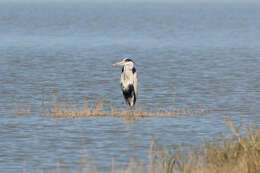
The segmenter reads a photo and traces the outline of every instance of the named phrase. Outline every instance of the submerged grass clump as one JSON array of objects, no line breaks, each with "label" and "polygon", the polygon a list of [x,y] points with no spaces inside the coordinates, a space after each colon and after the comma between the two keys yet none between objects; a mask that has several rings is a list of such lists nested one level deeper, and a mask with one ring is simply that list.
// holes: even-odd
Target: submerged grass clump
[{"label": "submerged grass clump", "polygon": [[[205,115],[212,110],[205,110],[204,108],[192,109],[188,108],[186,105],[177,109],[176,104],[176,93],[174,96],[174,102],[172,108],[169,110],[164,110],[158,109],[157,111],[153,111],[145,109],[140,109],[130,110],[125,104],[125,108],[116,108],[111,102],[107,102],[105,98],[99,99],[95,99],[95,102],[93,103],[94,98],[91,98],[90,103],[86,101],[82,104],[74,104],[66,102],[59,101],[56,95],[56,91],[53,92],[54,94],[52,98],[45,104],[45,92],[46,91],[42,90],[42,102],[40,106],[34,106],[32,109],[32,106],[19,103],[18,104],[13,112],[16,115],[30,115],[33,113],[38,113],[42,116],[48,116],[58,118],[71,118],[94,117],[125,117],[136,118],[159,117],[168,117],[187,116],[191,116],[195,115],[198,116]],[[151,109],[155,110],[154,108]]]},{"label": "submerged grass clump", "polygon": [[100,116],[105,116],[106,114],[106,112],[104,112],[103,108],[105,100],[106,99],[101,99],[103,100],[99,100],[94,104],[90,105],[86,102],[80,107],[79,108],[75,106],[66,104],[58,104],[56,103],[51,106],[50,115],[50,116],[60,118],[74,118],[81,117]]},{"label": "submerged grass clump", "polygon": [[13,112],[13,114],[20,116],[29,115],[31,115],[31,105],[29,104],[25,106],[25,104],[20,103],[18,104],[17,104]]},{"label": "submerged grass clump", "polygon": [[128,116],[134,117],[138,117],[142,118],[149,117],[174,117],[184,115],[190,115],[188,116],[197,115],[204,115],[206,111],[203,109],[194,110],[190,110],[186,108],[182,108],[178,109],[177,108],[170,110],[159,110],[155,112],[152,112],[144,109],[140,110],[135,110],[131,111],[126,108],[124,109],[117,109],[112,105],[110,106],[110,110],[106,110],[104,109],[105,99],[97,100],[95,104],[90,104],[86,103],[79,107],[71,105],[65,104],[58,104],[56,103],[51,106],[50,116],[52,117],[61,118],[67,118],[88,117],[92,117],[90,116],[98,117],[102,116],[103,117],[130,117]]}]

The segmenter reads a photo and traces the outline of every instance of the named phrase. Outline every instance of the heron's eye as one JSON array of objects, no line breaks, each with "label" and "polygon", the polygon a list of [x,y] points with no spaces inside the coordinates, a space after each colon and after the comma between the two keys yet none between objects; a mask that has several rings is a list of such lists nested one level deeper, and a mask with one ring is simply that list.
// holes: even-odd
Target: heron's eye
[{"label": "heron's eye", "polygon": [[125,62],[129,62],[133,60],[130,59],[129,58],[125,59]]}]

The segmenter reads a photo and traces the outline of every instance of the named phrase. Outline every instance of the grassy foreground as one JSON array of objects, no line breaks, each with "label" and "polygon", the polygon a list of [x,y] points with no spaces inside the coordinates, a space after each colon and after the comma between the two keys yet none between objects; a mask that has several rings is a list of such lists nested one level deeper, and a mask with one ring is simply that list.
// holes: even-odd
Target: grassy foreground
[{"label": "grassy foreground", "polygon": [[[165,151],[156,146],[157,149],[155,153],[150,153],[151,157],[150,161],[152,164],[145,166],[148,168],[148,172],[153,173],[161,172],[162,173],[260,173],[260,129],[244,128],[246,135],[241,136],[240,128],[234,128],[231,122],[227,121],[226,123],[228,127],[232,132],[235,138],[229,139],[223,137],[221,142],[214,141],[210,143],[206,142],[199,147],[194,147],[192,152],[186,154],[180,149],[173,154]],[[138,171],[132,171],[137,173]]]},{"label": "grassy foreground", "polygon": [[[199,147],[193,147],[188,153],[183,151],[181,146],[176,150],[163,149],[154,141],[149,150],[148,163],[144,164],[142,162],[131,159],[127,167],[118,167],[114,166],[114,161],[112,161],[111,172],[114,173],[145,173],[143,172],[152,173],[260,173],[260,128],[247,128],[242,126],[236,129],[231,122],[227,121],[226,123],[233,135],[233,138],[228,138],[222,137],[221,141],[214,140],[213,142],[205,142]],[[91,172],[99,173],[98,169],[95,165],[88,163],[87,159],[82,159],[80,166],[82,172],[93,173]],[[241,127],[246,134],[241,135]],[[58,171],[60,171],[58,167]]]}]

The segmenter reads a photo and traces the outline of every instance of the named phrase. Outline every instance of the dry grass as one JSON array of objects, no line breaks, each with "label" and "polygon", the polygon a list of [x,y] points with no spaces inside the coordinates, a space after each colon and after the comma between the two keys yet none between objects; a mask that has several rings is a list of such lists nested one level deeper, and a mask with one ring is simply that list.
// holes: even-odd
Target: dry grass
[{"label": "dry grass", "polygon": [[100,99],[102,100],[97,100],[95,104],[88,104],[87,102],[81,106],[80,107],[66,104],[56,104],[58,103],[53,104],[51,108],[50,115],[51,117],[62,118],[70,118],[89,117],[93,117],[91,116],[98,117],[131,117],[141,118],[150,117],[175,117],[183,115],[193,116],[194,115],[205,115],[206,111],[204,110],[206,109],[190,110],[187,108],[178,108],[180,109],[175,108],[171,110],[167,111],[163,110],[159,110],[155,112],[152,112],[144,109],[142,110],[137,110],[131,111],[127,109],[117,109],[112,105],[110,105],[110,110],[108,110],[108,111],[104,109],[104,104],[106,104],[105,99]]},{"label": "dry grass", "polygon": [[[222,141],[218,142],[215,140],[212,142],[206,142],[198,148],[194,147],[190,152],[184,152],[181,146],[175,151],[162,148],[154,141],[149,150],[149,161],[147,164],[131,159],[127,167],[114,167],[114,160],[112,163],[111,169],[113,173],[142,173],[146,172],[151,173],[260,173],[260,129],[244,128],[246,131],[246,135],[241,136],[240,128],[234,128],[231,122],[226,122],[229,129],[233,132],[234,138],[222,138]],[[89,163],[85,162],[81,167],[86,167],[89,169],[82,169],[82,172],[99,172],[96,170],[90,169]]]},{"label": "dry grass", "polygon": [[58,104],[56,103],[51,106],[50,116],[58,118],[74,118],[81,117],[100,116],[105,116],[106,114],[106,112],[104,112],[103,108],[105,100],[106,99],[101,99],[103,100],[99,100],[94,104],[90,105],[86,102],[80,107],[78,109],[78,107],[74,105],[62,104]]},{"label": "dry grass", "polygon": [[[112,164],[111,169],[113,173],[141,173],[145,172],[154,173],[229,173],[260,173],[260,128],[247,128],[244,126],[240,126],[236,129],[230,121],[226,121],[227,126],[233,134],[233,138],[226,138],[223,136],[221,141],[214,140],[213,142],[205,142],[199,147],[194,147],[190,152],[184,151],[181,146],[176,150],[170,150],[161,148],[156,142],[154,142],[148,152],[149,162],[145,164],[132,158],[127,167],[117,167]],[[201,115],[205,114],[205,110],[192,111],[185,109],[174,109],[170,111],[158,111],[154,113],[147,111],[135,111],[131,114],[126,110],[116,110],[112,105],[110,111],[105,111],[104,107],[105,99],[102,99],[93,104],[84,104],[79,108],[73,105],[57,104],[53,104],[48,114],[52,117],[62,118],[95,117],[127,117],[131,116],[138,117],[173,117],[181,115]],[[82,161],[80,165],[82,172],[98,172],[97,168],[88,162]],[[18,104],[16,114],[21,115],[31,115],[31,106],[22,106],[22,104]]]},{"label": "dry grass", "polygon": [[231,139],[227,139],[223,137],[221,142],[219,144],[216,139],[211,143],[205,143],[199,148],[194,148],[192,153],[190,153],[183,157],[184,156],[180,152],[174,155],[175,159],[174,168],[171,172],[192,173],[240,173],[260,173],[260,129],[256,129],[243,127],[246,132],[245,136],[241,135],[240,127],[236,128],[232,125],[231,121],[227,121],[226,123],[228,127],[232,132],[235,138]]},{"label": "dry grass", "polygon": [[20,103],[18,104],[17,104],[13,112],[14,115],[23,116],[27,115],[31,115],[31,105],[27,104],[29,105],[27,105]]}]

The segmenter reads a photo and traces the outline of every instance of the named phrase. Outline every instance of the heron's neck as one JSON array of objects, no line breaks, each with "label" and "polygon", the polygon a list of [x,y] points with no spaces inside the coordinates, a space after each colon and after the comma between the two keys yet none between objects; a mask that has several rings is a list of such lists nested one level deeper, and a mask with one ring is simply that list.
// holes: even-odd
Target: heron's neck
[{"label": "heron's neck", "polygon": [[128,72],[133,71],[131,70],[135,67],[131,64],[126,65],[124,67],[124,71]]},{"label": "heron's neck", "polygon": [[123,76],[123,80],[126,82],[130,82],[132,78],[133,74],[132,71],[133,67],[125,66],[124,67]]}]

